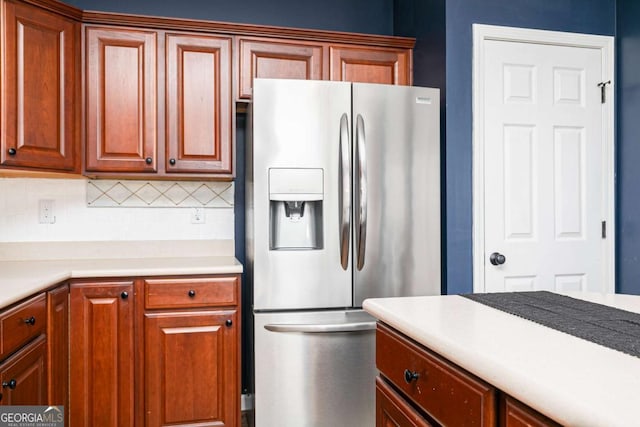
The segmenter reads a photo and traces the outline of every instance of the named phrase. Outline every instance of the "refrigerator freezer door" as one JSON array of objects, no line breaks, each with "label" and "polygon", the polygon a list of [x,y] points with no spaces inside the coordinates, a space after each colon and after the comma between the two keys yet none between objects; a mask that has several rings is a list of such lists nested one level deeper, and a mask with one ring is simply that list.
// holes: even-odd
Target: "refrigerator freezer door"
[{"label": "refrigerator freezer door", "polygon": [[367,84],[353,84],[354,152],[354,277],[354,306],[361,306],[364,299],[370,297],[430,295],[441,293],[440,192],[440,178],[439,93],[438,89]]},{"label": "refrigerator freezer door", "polygon": [[375,425],[375,394],[374,379],[377,374],[375,367],[375,320],[364,312],[359,310],[350,312],[340,311],[292,313],[255,313],[255,415],[256,427],[300,427],[331,427],[335,426],[370,427]]},{"label": "refrigerator freezer door", "polygon": [[[254,310],[263,310],[351,307],[352,302],[352,282],[349,249],[350,223],[344,219],[350,219],[350,194],[345,194],[342,184],[349,182],[350,157],[350,150],[351,84],[340,82],[256,79],[254,83],[253,102],[253,178],[247,184],[253,197],[250,207],[253,219],[251,252],[248,257],[253,264],[254,296]],[[320,195],[314,194],[308,201],[303,200],[308,189],[299,190],[300,182],[278,182],[278,197],[270,197],[269,188],[270,171],[286,170],[291,171],[297,168],[311,171],[322,178]],[[318,221],[317,226],[305,225],[308,220]],[[314,240],[308,244],[298,244],[308,237]],[[340,172],[343,165],[347,165],[346,176]],[[287,194],[291,195],[290,201],[283,200]],[[352,186],[346,185],[346,191],[350,192]],[[283,244],[279,244],[277,239],[282,238]]]}]

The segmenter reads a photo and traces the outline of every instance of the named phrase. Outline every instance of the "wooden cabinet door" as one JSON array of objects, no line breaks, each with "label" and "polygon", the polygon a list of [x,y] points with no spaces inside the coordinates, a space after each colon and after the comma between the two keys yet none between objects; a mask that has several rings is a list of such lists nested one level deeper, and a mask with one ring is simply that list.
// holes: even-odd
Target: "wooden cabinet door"
[{"label": "wooden cabinet door", "polygon": [[407,402],[404,399],[379,377],[376,377],[376,427],[390,427],[394,426],[413,427],[428,427],[432,425],[425,419]]},{"label": "wooden cabinet door", "polygon": [[239,60],[238,80],[239,86],[238,95],[240,99],[248,99],[252,98],[253,78],[275,78],[319,80],[324,78],[323,69],[323,46],[319,44],[271,39],[260,39],[242,38],[238,40]]},{"label": "wooden cabinet door", "polygon": [[166,173],[181,172],[232,174],[232,153],[231,38],[195,35],[166,34],[166,126],[167,130],[166,145]]},{"label": "wooden cabinet door", "polygon": [[503,394],[500,401],[500,425],[506,427],[559,427],[559,424],[513,398],[510,397]]},{"label": "wooden cabinet door", "polygon": [[411,85],[412,64],[412,58],[410,49],[401,49],[335,45],[329,47],[330,69],[330,80],[370,83],[405,85]]},{"label": "wooden cabinet door", "polygon": [[40,335],[35,341],[26,346],[17,353],[11,357],[0,366],[0,383],[2,384],[0,404],[5,405],[47,405],[47,381],[45,361],[47,353],[46,344],[46,339],[44,335]]},{"label": "wooden cabinet door", "polygon": [[47,332],[47,348],[48,396],[49,397],[48,404],[54,406],[64,406],[65,410],[65,425],[69,425],[68,418],[69,414],[68,411],[69,371],[68,367],[69,363],[69,286],[66,284],[47,293],[47,307],[48,311]]},{"label": "wooden cabinet door", "polygon": [[145,314],[145,361],[146,425],[151,427],[171,425],[224,426],[236,426],[238,422],[239,407],[239,377],[238,354],[239,324],[236,310],[223,311],[162,312]]},{"label": "wooden cabinet door", "polygon": [[100,172],[155,172],[157,165],[156,152],[157,148],[156,53],[156,32],[140,30],[99,27],[86,27],[85,41],[86,55],[85,83],[86,87],[86,170]]},{"label": "wooden cabinet door", "polygon": [[71,320],[70,324],[71,346],[70,418],[76,426],[103,426],[124,427],[133,425],[134,415],[134,325],[133,281],[75,284],[71,285]]},{"label": "wooden cabinet door", "polygon": [[8,1],[4,3],[5,13],[3,25],[5,72],[4,86],[2,92],[3,125],[0,163],[6,166],[61,171],[79,171],[79,156],[78,107],[79,99],[80,24],[51,12],[27,4]]}]

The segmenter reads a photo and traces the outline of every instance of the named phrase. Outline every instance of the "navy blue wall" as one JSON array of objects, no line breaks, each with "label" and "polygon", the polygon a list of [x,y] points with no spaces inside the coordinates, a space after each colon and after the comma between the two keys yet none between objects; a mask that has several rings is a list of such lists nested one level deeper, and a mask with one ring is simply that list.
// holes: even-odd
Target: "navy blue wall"
[{"label": "navy blue wall", "polygon": [[[412,37],[416,39],[413,58],[414,80],[413,85],[440,88],[441,115],[440,119],[441,139],[441,173],[442,193],[441,208],[442,230],[446,230],[447,219],[446,214],[445,182],[446,166],[446,137],[445,133],[446,101],[446,63],[445,0],[394,0],[394,35]],[[446,239],[442,237],[442,292],[447,293],[446,282],[447,284],[446,269],[447,262],[446,255]]]},{"label": "navy blue wall", "polygon": [[[616,15],[615,0],[446,0],[446,89],[447,103],[446,126],[446,196],[447,218],[446,230],[447,284],[448,293],[463,293],[472,291],[472,24],[476,23],[608,35],[615,35]],[[424,69],[415,69],[416,74],[429,73]],[[635,0],[627,0],[631,5]]]},{"label": "navy blue wall", "polygon": [[82,9],[135,14],[196,19],[281,26],[391,35],[393,31],[393,0],[244,0],[192,0],[170,1],[146,0],[63,0],[67,3]]},{"label": "navy blue wall", "polygon": [[618,120],[617,135],[617,251],[616,256],[617,292],[636,294],[640,294],[640,185],[640,169],[638,165],[640,158],[640,27],[640,3],[636,0],[617,0],[617,102],[617,116]]}]

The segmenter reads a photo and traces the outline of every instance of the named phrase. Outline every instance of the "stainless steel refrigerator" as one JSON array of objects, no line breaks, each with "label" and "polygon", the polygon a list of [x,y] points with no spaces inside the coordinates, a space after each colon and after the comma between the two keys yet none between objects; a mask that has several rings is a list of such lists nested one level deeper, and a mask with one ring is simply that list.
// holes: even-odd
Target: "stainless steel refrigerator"
[{"label": "stainless steel refrigerator", "polygon": [[439,294],[441,289],[439,114],[439,93],[437,89],[342,82],[256,79],[249,116],[250,130],[247,157],[247,272],[253,287],[255,392],[255,419],[257,427],[298,427],[375,426],[375,321],[360,309],[364,298]]}]

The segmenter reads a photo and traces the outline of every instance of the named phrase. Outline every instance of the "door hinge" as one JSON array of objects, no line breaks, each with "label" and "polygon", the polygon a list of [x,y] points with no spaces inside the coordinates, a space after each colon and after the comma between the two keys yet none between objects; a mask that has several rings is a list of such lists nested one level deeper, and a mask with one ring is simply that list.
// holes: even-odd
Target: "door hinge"
[{"label": "door hinge", "polygon": [[601,102],[603,105],[606,101],[606,85],[611,84],[611,80],[609,80],[605,82],[601,82],[597,84],[601,91]]},{"label": "door hinge", "polygon": [[602,239],[605,239],[606,237],[606,221],[602,221],[601,224],[601,233]]}]

